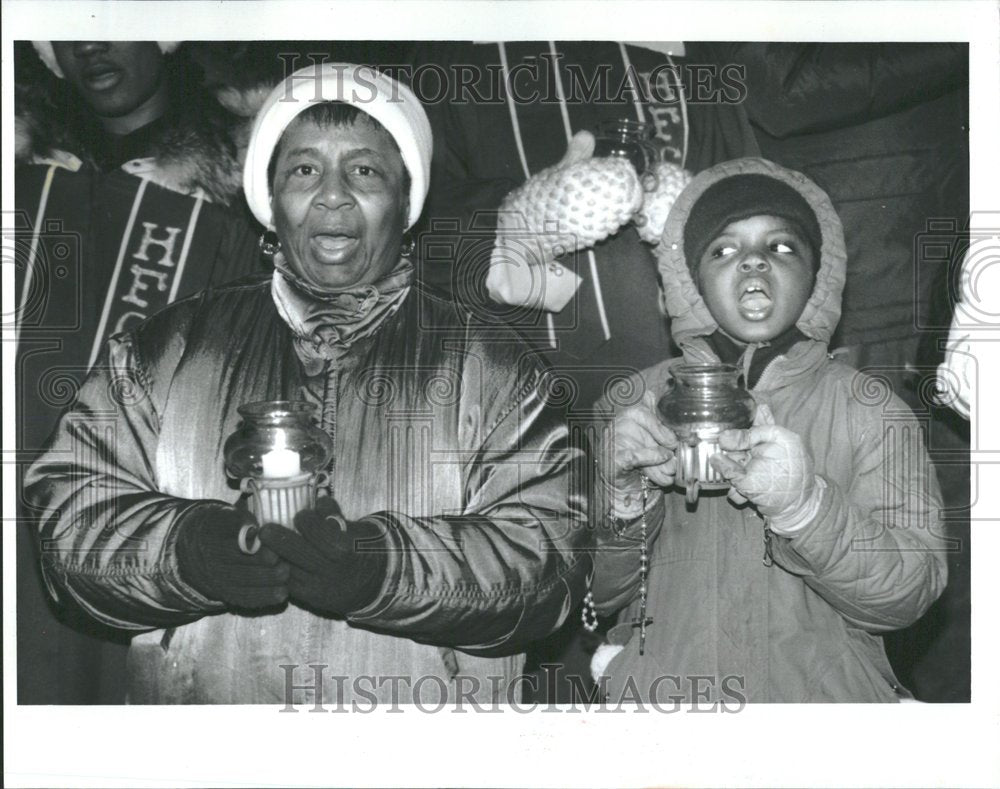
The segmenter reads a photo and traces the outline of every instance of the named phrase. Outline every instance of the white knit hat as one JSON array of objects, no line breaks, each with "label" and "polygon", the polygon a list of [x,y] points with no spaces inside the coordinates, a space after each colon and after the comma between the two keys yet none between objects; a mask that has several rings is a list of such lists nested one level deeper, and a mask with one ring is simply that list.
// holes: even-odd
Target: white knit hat
[{"label": "white knit hat", "polygon": [[[58,78],[63,79],[65,76],[57,61],[51,41],[32,41],[33,46],[43,62]],[[166,55],[171,53],[177,49],[181,42],[177,41],[164,41],[157,43],[162,53]]]},{"label": "white knit hat", "polygon": [[420,216],[429,186],[433,142],[430,124],[421,103],[407,86],[370,67],[344,63],[327,63],[308,66],[289,76],[272,91],[258,113],[250,136],[244,169],[244,188],[248,204],[255,217],[266,227],[273,228],[268,179],[268,167],[272,155],[284,131],[296,116],[316,103],[337,101],[354,106],[378,121],[395,140],[411,181],[407,230]]}]

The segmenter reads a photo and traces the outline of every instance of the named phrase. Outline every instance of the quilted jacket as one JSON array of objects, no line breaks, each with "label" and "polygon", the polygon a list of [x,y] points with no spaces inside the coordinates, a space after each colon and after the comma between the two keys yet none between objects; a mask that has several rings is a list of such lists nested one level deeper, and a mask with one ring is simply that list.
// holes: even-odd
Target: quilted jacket
[{"label": "quilted jacket", "polygon": [[[942,592],[947,576],[937,482],[924,445],[923,426],[883,382],[861,374],[827,355],[827,344],[839,318],[847,262],[840,222],[827,196],[807,178],[759,158],[722,163],[698,176],[673,206],[659,251],[664,303],[685,362],[718,362],[707,339],[718,328],[690,275],[681,240],[690,209],[709,185],[737,173],[764,173],[796,187],[816,213],[822,232],[821,264],[812,295],[796,325],[805,337],[769,362],[751,392],[758,403],[768,403],[777,423],[801,435],[826,486],[816,517],[790,538],[765,531],[765,523],[751,506],[735,507],[722,491],[703,491],[694,509],[686,507],[683,491],[671,490],[649,515],[648,639],[641,656],[635,634],[640,580],[638,525],[619,535],[602,529],[595,568],[594,594],[600,612],[621,612],[609,640],[626,644],[606,668],[612,699],[631,694],[662,701],[891,702],[909,695],[893,675],[879,634],[914,623]],[[634,390],[663,391],[675,358],[641,372]],[[758,346],[750,345],[740,360],[747,370]]]},{"label": "quilted jacket", "polygon": [[[274,308],[268,281],[222,287],[185,300],[109,342],[104,362],[87,379],[74,406],[62,419],[50,447],[26,475],[27,497],[45,514],[40,523],[45,578],[53,595],[70,595],[102,622],[135,630],[129,657],[129,698],[131,702],[258,703],[427,700],[467,693],[482,701],[515,699],[525,644],[557,628],[582,595],[590,569],[583,451],[572,445],[559,407],[551,402],[544,366],[504,328],[470,326],[450,306],[413,293],[373,336],[352,345],[349,357],[310,379],[293,349],[293,336]],[[331,488],[348,519],[389,511],[395,519],[387,576],[376,601],[344,620],[325,618],[290,603],[277,614],[236,616],[187,585],[178,574],[174,544],[182,517],[209,502],[233,504],[239,495],[224,473],[223,443],[238,424],[237,406],[249,401],[303,397],[323,402],[322,425],[336,442]]]}]

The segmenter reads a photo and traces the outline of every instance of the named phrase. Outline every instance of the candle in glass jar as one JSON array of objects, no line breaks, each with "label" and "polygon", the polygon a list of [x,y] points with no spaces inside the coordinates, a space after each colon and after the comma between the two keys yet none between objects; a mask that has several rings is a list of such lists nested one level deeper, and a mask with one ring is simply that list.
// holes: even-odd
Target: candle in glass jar
[{"label": "candle in glass jar", "polygon": [[287,478],[295,476],[301,473],[300,456],[297,451],[284,447],[279,447],[261,455],[262,473],[263,478]]}]

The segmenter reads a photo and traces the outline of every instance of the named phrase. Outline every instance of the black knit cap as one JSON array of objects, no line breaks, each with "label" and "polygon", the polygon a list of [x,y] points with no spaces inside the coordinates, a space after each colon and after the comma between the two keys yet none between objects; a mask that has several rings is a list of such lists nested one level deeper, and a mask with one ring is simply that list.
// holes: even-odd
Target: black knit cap
[{"label": "black knit cap", "polygon": [[689,268],[694,274],[707,247],[729,224],[758,215],[778,216],[797,226],[803,239],[811,245],[814,272],[819,267],[822,235],[815,213],[802,195],[788,184],[769,176],[758,174],[741,174],[722,179],[707,188],[691,209],[684,230],[684,253]]}]

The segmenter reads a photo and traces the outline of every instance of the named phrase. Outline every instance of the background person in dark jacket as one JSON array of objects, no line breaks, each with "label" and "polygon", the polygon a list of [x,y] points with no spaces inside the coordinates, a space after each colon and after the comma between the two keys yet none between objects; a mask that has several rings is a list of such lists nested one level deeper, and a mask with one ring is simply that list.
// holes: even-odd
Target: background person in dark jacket
[{"label": "background person in dark jacket", "polygon": [[[36,459],[62,410],[74,402],[83,380],[109,335],[133,327],[170,303],[208,286],[267,270],[257,251],[258,227],[244,206],[240,185],[240,134],[246,120],[225,110],[201,85],[201,71],[175,42],[34,42],[45,63],[28,42],[15,42],[17,161],[15,172],[16,285],[18,294],[17,445],[22,465]],[[39,515],[21,503],[19,517],[27,522],[17,529],[18,699],[20,703],[121,703],[125,697],[125,634],[97,624],[68,601],[55,608],[43,593],[32,523]]]},{"label": "background person in dark jacket", "polygon": [[[696,172],[714,163],[746,153],[744,143],[749,131],[736,103],[740,92],[724,86],[716,72],[700,101],[693,101],[684,86],[689,77],[680,43],[628,44],[623,42],[515,41],[429,44],[417,48],[414,55],[415,90],[426,102],[436,137],[435,165],[421,243],[417,247],[430,253],[448,238],[460,252],[453,261],[439,261],[428,255],[421,261],[423,277],[472,307],[505,315],[541,349],[571,386],[574,409],[588,410],[610,381],[653,363],[670,344],[666,321],[658,309],[656,272],[651,252],[632,225],[563,262],[569,276],[579,277],[573,297],[562,309],[546,312],[500,301],[486,290],[498,208],[510,192],[564,157],[573,136],[582,131],[597,132],[600,124],[623,119],[646,124],[658,159]],[[475,76],[471,84],[461,85],[462,74]]]}]

